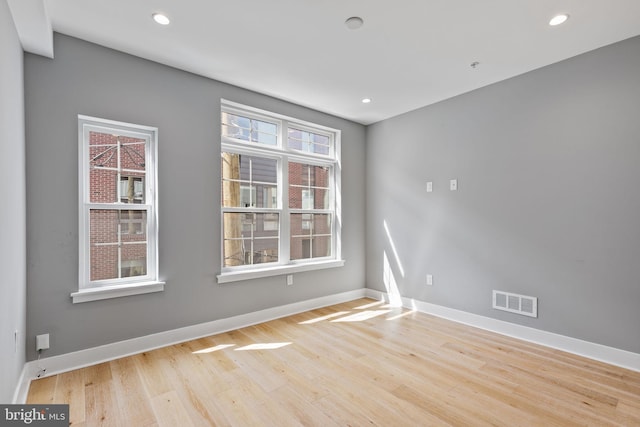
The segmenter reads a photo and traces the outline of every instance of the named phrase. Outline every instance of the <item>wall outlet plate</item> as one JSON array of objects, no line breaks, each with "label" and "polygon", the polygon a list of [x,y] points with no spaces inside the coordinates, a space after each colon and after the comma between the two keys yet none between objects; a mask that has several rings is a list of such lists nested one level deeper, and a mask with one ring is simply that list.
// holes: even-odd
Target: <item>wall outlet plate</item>
[{"label": "wall outlet plate", "polygon": [[426,283],[428,286],[432,286],[433,284],[433,275],[429,274],[427,274],[426,277]]},{"label": "wall outlet plate", "polygon": [[36,335],[36,351],[45,350],[50,348],[49,338],[49,334],[44,334],[40,335]]},{"label": "wall outlet plate", "polygon": [[450,180],[450,190],[452,191],[456,191],[458,188],[458,184],[457,179],[454,179]]}]

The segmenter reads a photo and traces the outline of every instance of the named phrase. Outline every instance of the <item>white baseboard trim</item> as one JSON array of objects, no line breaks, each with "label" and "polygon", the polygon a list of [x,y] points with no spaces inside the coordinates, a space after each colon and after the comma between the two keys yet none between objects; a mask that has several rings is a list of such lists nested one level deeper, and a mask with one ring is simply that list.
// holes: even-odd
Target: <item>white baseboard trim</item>
[{"label": "white baseboard trim", "polygon": [[[560,350],[628,369],[640,372],[640,354],[614,348],[574,338],[511,323],[433,304],[408,298],[402,297],[402,303],[403,307],[493,332]],[[371,289],[365,289],[365,297],[389,302],[389,296],[386,292],[382,292]]]},{"label": "white baseboard trim", "polygon": [[158,333],[55,356],[43,358],[38,361],[30,361],[25,364],[20,381],[14,397],[15,403],[25,403],[31,380],[35,379],[38,371],[43,368],[47,370],[45,376],[57,374],[167,346],[187,341],[230,331],[280,318],[315,309],[345,302],[365,297],[365,288],[307,300],[213,321]]},{"label": "white baseboard trim", "polygon": [[22,404],[26,402],[26,400],[29,388],[30,382],[27,378],[27,365],[25,364],[21,372],[16,389],[13,396],[12,404]]}]

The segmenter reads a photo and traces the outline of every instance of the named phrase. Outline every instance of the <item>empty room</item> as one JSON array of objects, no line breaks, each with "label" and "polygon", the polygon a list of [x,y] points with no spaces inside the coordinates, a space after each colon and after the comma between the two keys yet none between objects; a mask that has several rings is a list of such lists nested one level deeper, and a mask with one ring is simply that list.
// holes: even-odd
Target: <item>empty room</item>
[{"label": "empty room", "polygon": [[211,1],[197,0],[0,0],[0,180],[4,197],[0,216],[0,425],[147,426],[485,426],[640,426],[640,239],[640,139],[640,3],[636,0],[490,0]]}]

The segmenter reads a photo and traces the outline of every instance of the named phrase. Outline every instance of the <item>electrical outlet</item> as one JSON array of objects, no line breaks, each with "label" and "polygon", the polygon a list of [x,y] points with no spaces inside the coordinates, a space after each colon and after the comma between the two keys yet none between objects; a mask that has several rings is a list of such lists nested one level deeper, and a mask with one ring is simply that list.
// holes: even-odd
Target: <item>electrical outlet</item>
[{"label": "electrical outlet", "polygon": [[290,274],[288,275],[287,276],[287,285],[289,286],[293,285],[293,276],[294,275]]},{"label": "electrical outlet", "polygon": [[430,182],[426,182],[426,191],[428,192],[432,192],[433,190],[433,182],[429,181]]},{"label": "electrical outlet", "polygon": [[36,336],[36,351],[38,351],[45,350],[50,348],[49,338],[49,334],[42,334]]},{"label": "electrical outlet", "polygon": [[432,286],[433,284],[433,276],[431,274],[427,274],[426,277],[426,283],[428,286]]},{"label": "electrical outlet", "polygon": [[456,191],[458,188],[458,184],[457,179],[451,179],[450,182],[450,191]]}]

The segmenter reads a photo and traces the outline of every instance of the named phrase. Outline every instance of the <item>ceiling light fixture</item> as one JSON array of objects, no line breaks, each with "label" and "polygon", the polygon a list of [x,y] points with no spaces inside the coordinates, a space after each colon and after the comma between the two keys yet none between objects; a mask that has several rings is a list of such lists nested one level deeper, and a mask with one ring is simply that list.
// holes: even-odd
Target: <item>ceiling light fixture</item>
[{"label": "ceiling light fixture", "polygon": [[549,25],[552,26],[556,26],[566,22],[570,15],[566,14],[560,14],[555,16],[549,21]]},{"label": "ceiling light fixture", "polygon": [[369,98],[363,98],[361,102],[365,104],[367,104],[371,102],[372,100]]},{"label": "ceiling light fixture", "polygon": [[152,17],[155,22],[161,25],[167,25],[170,23],[170,19],[165,15],[161,13],[156,13],[152,14]]},{"label": "ceiling light fixture", "polygon": [[352,30],[359,29],[364,23],[363,19],[360,17],[350,17],[345,21],[345,25],[350,29]]}]

